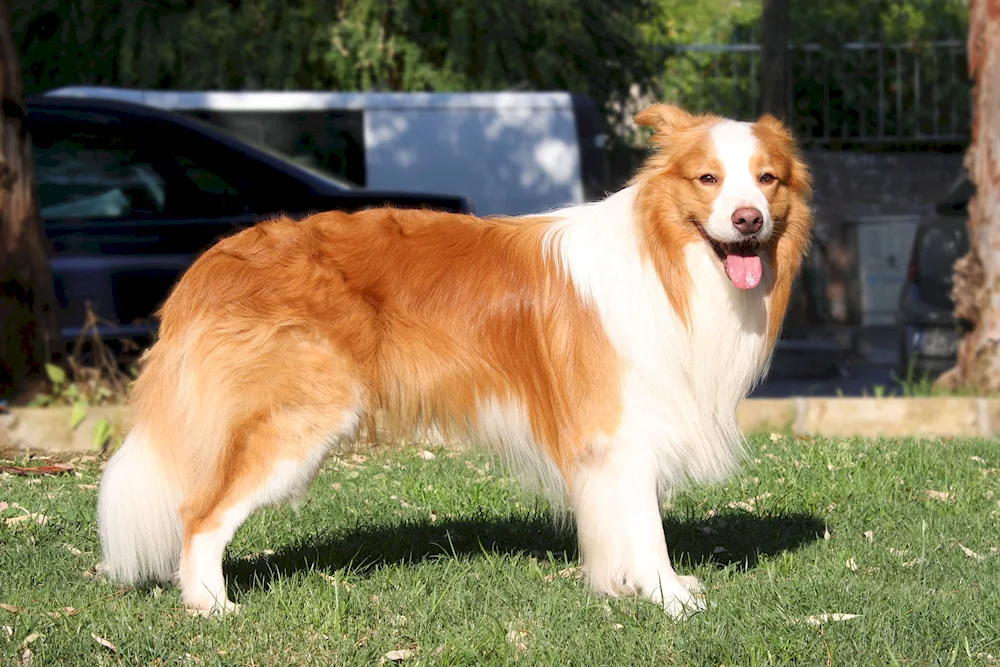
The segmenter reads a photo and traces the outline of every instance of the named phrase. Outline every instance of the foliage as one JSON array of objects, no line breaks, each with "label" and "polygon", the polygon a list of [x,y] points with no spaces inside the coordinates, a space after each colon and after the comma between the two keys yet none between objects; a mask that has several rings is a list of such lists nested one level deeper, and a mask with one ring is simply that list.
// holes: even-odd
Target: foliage
[{"label": "foliage", "polygon": [[86,315],[82,329],[63,365],[47,363],[45,369],[51,388],[49,392],[36,395],[29,404],[33,407],[58,406],[72,406],[71,423],[74,428],[85,419],[87,408],[91,405],[123,404],[138,370],[134,362],[134,353],[138,351],[138,346],[128,341],[122,341],[122,356],[116,355],[101,338],[98,325],[103,323],[99,321],[88,302],[85,306]]},{"label": "foliage", "polygon": [[195,3],[166,0],[16,0],[11,4],[14,35],[21,52],[25,88],[27,94],[42,92],[56,86],[72,84],[114,84],[134,79],[136,54],[142,51],[143,39],[154,33],[165,19],[182,13]]},{"label": "foliage", "polygon": [[[967,0],[862,0],[853,3],[789,0],[790,65],[794,88],[789,94],[795,131],[802,137],[835,142],[882,134],[910,141],[924,137],[960,137],[969,131],[969,92],[963,48],[944,49],[927,46],[928,40],[964,40],[969,26]],[[756,117],[762,72],[759,55],[746,52],[696,52],[670,49],[677,44],[745,44],[759,41],[760,3],[737,0],[713,0],[703,3],[685,3],[678,0],[659,0],[655,14],[645,27],[646,37],[661,48],[662,64],[658,85],[664,96],[693,108],[746,118]],[[912,44],[904,48],[844,48],[847,42]]]},{"label": "foliage", "polygon": [[[629,132],[627,118],[650,92],[701,109],[753,117],[760,85],[760,63],[745,54],[673,54],[673,45],[696,43],[745,43],[759,39],[760,4],[754,0],[579,0],[402,0],[258,0],[250,3],[237,0],[15,0],[15,34],[24,55],[25,82],[30,93],[76,83],[183,89],[266,89],[436,91],[526,89],[561,89],[584,93],[595,99],[615,121],[617,134]],[[965,38],[968,20],[967,0],[861,0],[851,3],[790,0],[790,36],[794,44],[819,43],[824,49],[794,61],[796,110],[802,135],[823,134],[827,126],[859,132],[883,119],[888,131],[904,134],[929,133],[936,120],[948,126],[968,115],[963,107],[948,111],[945,118],[925,117],[910,121],[877,111],[879,92],[872,68],[873,53],[843,55],[843,41],[902,41]],[[949,99],[968,95],[961,75],[951,76],[964,62],[922,63],[925,80],[939,70],[949,76],[947,85],[915,92],[908,69],[900,107],[913,108],[918,93]],[[824,120],[822,108],[830,103],[838,117]],[[893,82],[883,82],[883,91],[895,100]]]},{"label": "foliage", "polygon": [[624,93],[632,82],[649,79],[650,71],[638,28],[644,17],[645,0],[509,0],[483,3],[477,0],[262,0],[251,2],[152,0],[20,0],[14,5],[15,33],[24,54],[26,87],[34,93],[60,85],[87,83],[174,89],[276,89],[430,91],[521,89],[563,89],[589,94],[601,105]]},{"label": "foliage", "polygon": [[[964,38],[968,32],[968,0],[858,0],[854,2],[817,2],[809,0],[787,0],[789,7],[789,35],[793,44],[816,43],[836,47],[845,42],[866,41],[882,41],[897,42]],[[718,43],[760,41],[759,25],[761,9],[760,0],[704,0],[700,2],[685,0],[655,0],[653,9],[643,28],[644,35],[649,41],[659,44]]]},{"label": "foliage", "polygon": [[749,40],[760,19],[760,0],[703,0],[697,3],[686,0],[656,0],[649,18],[642,28],[644,36],[650,43],[659,45],[728,42],[738,40]]},{"label": "foliage", "polygon": [[986,392],[973,387],[954,387],[937,382],[935,378],[928,375],[923,375],[916,373],[912,360],[903,377],[894,378],[895,388],[889,391],[890,396],[898,394],[908,398],[927,397],[950,397],[955,396],[978,397],[999,397],[995,392]]},{"label": "foliage", "polygon": [[[30,403],[30,407],[70,406],[69,426],[75,430],[86,420],[90,406],[122,401],[125,396],[116,396],[106,382],[101,382],[98,374],[91,368],[82,368],[74,366],[74,375],[82,378],[78,380],[70,380],[62,367],[48,362],[45,367],[46,374],[51,385],[51,393],[36,395]],[[93,425],[91,443],[95,450],[103,450],[109,443],[114,433],[114,428],[108,419],[100,418]]]},{"label": "foliage", "polygon": [[818,43],[834,47],[849,41],[878,41],[899,42],[950,39],[964,39],[968,32],[968,0],[857,0],[851,3],[833,2],[815,2],[804,0],[790,0],[790,33],[793,43]]}]

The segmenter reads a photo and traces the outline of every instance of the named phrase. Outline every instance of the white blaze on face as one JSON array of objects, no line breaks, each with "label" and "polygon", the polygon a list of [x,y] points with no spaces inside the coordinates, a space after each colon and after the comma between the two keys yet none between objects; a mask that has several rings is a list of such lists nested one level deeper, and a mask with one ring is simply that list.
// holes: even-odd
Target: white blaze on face
[{"label": "white blaze on face", "polygon": [[757,237],[761,241],[768,240],[773,230],[773,223],[769,211],[768,202],[758,183],[759,174],[751,173],[751,160],[758,148],[758,142],[752,131],[752,123],[724,121],[712,128],[710,136],[717,156],[723,167],[721,186],[706,226],[707,233],[721,243],[740,243],[744,238],[733,225],[732,216],[737,209],[747,207],[759,209],[763,218],[763,223]]}]

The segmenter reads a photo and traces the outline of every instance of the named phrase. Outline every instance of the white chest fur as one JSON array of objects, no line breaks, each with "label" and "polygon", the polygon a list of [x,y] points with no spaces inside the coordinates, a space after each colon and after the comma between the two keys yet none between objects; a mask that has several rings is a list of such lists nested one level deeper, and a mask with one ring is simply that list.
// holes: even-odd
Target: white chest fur
[{"label": "white chest fur", "polygon": [[704,480],[719,478],[731,472],[741,453],[742,437],[735,419],[736,408],[765,369],[769,355],[766,334],[770,268],[766,266],[763,284],[752,290],[740,290],[730,283],[718,258],[707,244],[690,244],[685,252],[690,278],[689,325],[685,325],[672,308],[662,283],[651,262],[642,258],[630,212],[635,195],[627,189],[599,204],[571,209],[553,237],[553,248],[581,294],[592,300],[611,339],[625,363],[622,424],[609,445],[633,449],[637,457],[658,469],[660,483],[669,486],[687,477]]}]

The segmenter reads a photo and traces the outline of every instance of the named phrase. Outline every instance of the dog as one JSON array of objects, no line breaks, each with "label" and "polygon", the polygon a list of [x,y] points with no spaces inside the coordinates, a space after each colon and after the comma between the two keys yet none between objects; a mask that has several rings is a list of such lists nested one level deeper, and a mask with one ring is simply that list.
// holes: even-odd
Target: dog
[{"label": "dog", "polygon": [[485,219],[453,213],[386,208],[267,220],[215,243],[184,273],[161,308],[159,338],[146,354],[131,397],[134,425],[107,465],[100,485],[98,519],[106,572],[112,580],[130,583],[176,580],[188,610],[204,614],[238,609],[228,598],[222,567],[224,552],[239,526],[258,508],[303,496],[329,451],[345,448],[361,436],[406,437],[432,429],[449,438],[464,437],[490,443],[567,505],[575,521],[583,570],[592,591],[611,596],[639,594],[680,618],[703,606],[696,578],[677,576],[670,562],[660,512],[660,495],[688,480],[719,480],[734,470],[744,450],[735,410],[768,368],[797,272],[811,241],[811,177],[788,128],[768,114],[751,123],[690,113],[677,106],[657,103],[636,115],[636,123],[653,129],[651,154],[626,187],[602,200],[533,216]]}]

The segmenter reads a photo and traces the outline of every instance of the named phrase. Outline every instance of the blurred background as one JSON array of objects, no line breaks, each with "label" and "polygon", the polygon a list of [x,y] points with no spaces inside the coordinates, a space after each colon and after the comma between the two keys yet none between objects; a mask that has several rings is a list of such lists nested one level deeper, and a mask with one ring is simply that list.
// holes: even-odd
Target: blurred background
[{"label": "blurred background", "polygon": [[[751,120],[766,111],[785,119],[801,142],[815,179],[817,223],[813,250],[798,284],[769,380],[755,392],[761,396],[806,395],[919,394],[954,363],[960,337],[951,295],[954,263],[969,250],[965,210],[973,189],[963,169],[963,154],[970,140],[969,11],[967,0],[854,0],[850,3],[789,0],[368,0],[344,1],[17,0],[11,4],[13,39],[18,50],[34,147],[39,203],[49,242],[63,336],[72,340],[97,321],[107,342],[150,333],[150,313],[195,254],[222,232],[278,210],[350,209],[386,200],[486,214],[520,214],[598,198],[623,186],[646,155],[645,134],[630,121],[637,110],[657,100],[674,101],[694,110]],[[263,191],[287,192],[285,200],[266,200]],[[93,323],[85,315],[87,303],[97,313]]]}]

